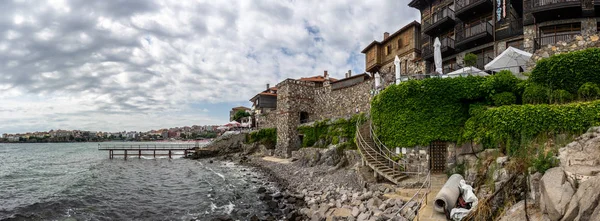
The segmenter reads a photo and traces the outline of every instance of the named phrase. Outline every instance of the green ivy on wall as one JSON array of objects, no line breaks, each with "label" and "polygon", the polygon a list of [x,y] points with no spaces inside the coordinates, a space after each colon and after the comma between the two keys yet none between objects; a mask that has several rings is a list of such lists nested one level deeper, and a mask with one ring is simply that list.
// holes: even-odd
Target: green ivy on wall
[{"label": "green ivy on wall", "polygon": [[320,140],[322,141],[318,147],[325,147],[330,144],[340,144],[340,138],[346,138],[347,142],[343,145],[347,145],[350,147],[355,147],[354,139],[356,131],[356,124],[359,120],[363,121],[367,118],[363,113],[352,116],[349,120],[342,118],[332,121],[328,119],[321,121],[317,121],[312,124],[298,127],[299,134],[303,134],[302,147],[313,147]]},{"label": "green ivy on wall", "polygon": [[478,143],[483,143],[495,147],[499,145],[507,147],[508,153],[514,153],[522,139],[530,139],[545,132],[574,133],[576,134],[584,132],[590,127],[600,125],[600,101],[598,101],[551,105],[547,104],[529,105],[514,105],[489,108],[483,111],[476,112],[465,124],[462,136],[462,141],[472,140]]},{"label": "green ivy on wall", "polygon": [[271,148],[275,147],[275,146],[277,142],[277,129],[275,128],[267,128],[256,131],[249,133],[248,138],[248,143],[251,143],[258,142],[266,146]]}]

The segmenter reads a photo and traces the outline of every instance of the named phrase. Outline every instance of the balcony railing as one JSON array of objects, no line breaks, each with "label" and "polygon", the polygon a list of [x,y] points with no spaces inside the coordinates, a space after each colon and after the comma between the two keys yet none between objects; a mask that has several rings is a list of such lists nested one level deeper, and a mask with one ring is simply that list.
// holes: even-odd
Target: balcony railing
[{"label": "balcony railing", "polygon": [[427,30],[438,25],[447,19],[455,20],[455,16],[454,11],[447,6],[436,12],[428,19],[424,20],[423,27],[424,30]]},{"label": "balcony railing", "polygon": [[491,23],[487,21],[481,21],[477,23],[469,26],[470,27],[458,27],[456,31],[456,42],[459,43],[465,42],[467,40],[472,37],[485,33],[492,35],[493,31],[493,27]]},{"label": "balcony railing", "polygon": [[[441,46],[440,47],[440,51],[443,53],[449,50],[454,50],[455,48],[455,43],[454,39],[446,37],[440,39]],[[427,47],[423,48],[422,56],[425,58],[429,58],[429,57],[433,56],[434,51],[433,40],[432,41]]]},{"label": "balcony railing", "polygon": [[579,33],[569,33],[567,34],[562,34],[549,36],[541,37],[535,39],[534,49],[536,50],[539,49],[545,45],[554,44],[555,44],[560,41],[568,41],[572,40],[575,36],[581,34]]},{"label": "balcony railing", "polygon": [[491,4],[490,0],[456,0],[455,3],[456,14],[459,14],[466,11],[469,7],[470,6],[474,5],[478,5],[482,3],[490,2]]},{"label": "balcony railing", "polygon": [[499,40],[507,38],[514,36],[521,35],[523,34],[523,20],[521,19],[517,19],[519,20],[512,21],[508,23],[508,27],[505,28],[500,30],[496,31],[496,40]]},{"label": "balcony railing", "polygon": [[538,7],[543,7],[552,5],[556,4],[567,3],[579,3],[582,1],[580,0],[533,0],[531,1],[532,5],[531,9],[535,9],[534,10]]}]

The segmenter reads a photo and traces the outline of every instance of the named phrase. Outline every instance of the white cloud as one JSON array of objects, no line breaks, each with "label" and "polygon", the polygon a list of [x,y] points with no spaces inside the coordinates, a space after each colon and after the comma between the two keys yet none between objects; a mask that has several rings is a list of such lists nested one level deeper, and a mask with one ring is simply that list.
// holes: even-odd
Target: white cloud
[{"label": "white cloud", "polygon": [[13,20],[5,30],[0,30],[0,81],[0,131],[14,132],[29,128],[50,129],[58,127],[97,130],[143,130],[161,127],[224,122],[227,114],[221,103],[250,105],[247,100],[265,87],[266,82],[274,85],[283,79],[322,74],[324,69],[339,79],[350,68],[356,73],[364,71],[364,58],[360,51],[374,39],[381,40],[383,31],[392,32],[417,18],[418,10],[407,7],[408,1],[381,0],[365,1],[352,0],[326,1],[309,0],[303,1],[209,1],[205,0],[191,1],[162,0],[150,1],[106,1],[60,0],[55,2],[19,1],[8,4],[7,16]]}]

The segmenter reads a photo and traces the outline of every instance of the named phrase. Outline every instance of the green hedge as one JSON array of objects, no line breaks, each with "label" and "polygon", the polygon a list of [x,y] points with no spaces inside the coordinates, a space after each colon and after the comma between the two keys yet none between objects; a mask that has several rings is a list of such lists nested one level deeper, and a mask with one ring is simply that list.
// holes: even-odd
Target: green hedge
[{"label": "green hedge", "polygon": [[298,127],[299,134],[303,134],[302,147],[313,147],[319,140],[323,140],[323,145],[318,147],[325,147],[330,144],[340,144],[340,138],[345,138],[348,140],[347,145],[351,147],[355,146],[354,139],[356,131],[356,123],[359,121],[366,121],[366,117],[363,113],[352,116],[350,119],[345,119],[343,118],[332,121],[328,119],[321,121],[316,121],[311,125]]},{"label": "green hedge", "polygon": [[256,131],[249,133],[248,138],[248,143],[253,143],[258,142],[266,146],[270,147],[274,147],[277,141],[277,132],[276,128],[266,128],[258,131]]},{"label": "green hedge", "polygon": [[374,98],[371,104],[371,113],[373,122],[376,127],[376,133],[383,142],[389,147],[411,147],[417,145],[427,145],[434,140],[457,141],[460,134],[460,129],[469,116],[469,105],[475,103],[485,103],[488,96],[482,84],[487,78],[468,76],[470,77],[447,78],[433,78],[422,80],[417,80],[405,82],[399,85],[391,85]]},{"label": "green hedge", "polygon": [[590,82],[600,84],[600,48],[590,48],[588,49],[574,52],[555,55],[545,59],[540,60],[532,71],[530,78],[533,82],[541,84],[552,89],[563,89],[568,91],[573,94],[576,94],[578,89],[585,83]]},{"label": "green hedge", "polygon": [[465,124],[462,136],[462,141],[472,140],[478,143],[482,143],[490,145],[493,147],[500,145],[507,147],[508,153],[514,153],[522,139],[530,139],[543,133],[550,132],[582,133],[590,127],[600,125],[600,101],[594,101],[557,105],[542,104],[536,105],[514,105],[491,108],[482,111],[472,112],[474,114]]},{"label": "green hedge", "polygon": [[493,100],[495,106],[499,106],[515,104],[516,102],[516,96],[511,92],[501,92],[503,93],[499,93],[492,96],[492,100]]}]

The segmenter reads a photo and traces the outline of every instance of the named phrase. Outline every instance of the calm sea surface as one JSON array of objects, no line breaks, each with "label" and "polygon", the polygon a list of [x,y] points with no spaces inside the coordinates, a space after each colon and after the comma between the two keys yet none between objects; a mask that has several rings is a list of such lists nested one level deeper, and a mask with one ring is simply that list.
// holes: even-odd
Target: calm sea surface
[{"label": "calm sea surface", "polygon": [[260,184],[265,184],[264,177],[251,169],[231,163],[200,161],[184,159],[150,158],[141,159],[131,158],[125,161],[121,157],[109,161],[107,151],[97,151],[97,143],[25,144],[0,144],[0,220],[8,219],[23,220],[188,220],[193,219],[204,220],[227,215],[235,219],[246,220],[251,215],[264,211],[266,206],[258,200],[259,196],[256,191]]}]

